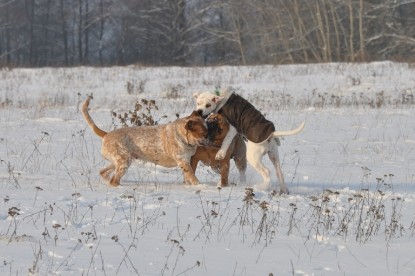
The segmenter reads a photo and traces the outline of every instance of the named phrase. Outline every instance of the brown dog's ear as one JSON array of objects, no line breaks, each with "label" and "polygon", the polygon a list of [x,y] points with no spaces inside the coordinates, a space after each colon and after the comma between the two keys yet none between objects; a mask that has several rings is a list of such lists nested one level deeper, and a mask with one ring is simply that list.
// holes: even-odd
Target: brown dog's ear
[{"label": "brown dog's ear", "polygon": [[190,120],[186,123],[185,127],[186,129],[191,131],[192,130],[193,130],[194,125],[195,121],[191,120]]}]

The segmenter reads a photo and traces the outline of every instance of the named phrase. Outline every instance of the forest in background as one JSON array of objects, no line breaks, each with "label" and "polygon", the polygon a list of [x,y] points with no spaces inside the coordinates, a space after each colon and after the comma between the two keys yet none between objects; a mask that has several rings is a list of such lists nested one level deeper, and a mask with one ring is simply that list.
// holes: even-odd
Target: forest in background
[{"label": "forest in background", "polygon": [[415,61],[415,1],[385,0],[177,0],[0,0],[0,66],[21,67],[72,66],[87,65],[102,66],[136,64],[151,65],[176,65],[181,66],[277,64],[319,62],[363,62],[380,60]]}]

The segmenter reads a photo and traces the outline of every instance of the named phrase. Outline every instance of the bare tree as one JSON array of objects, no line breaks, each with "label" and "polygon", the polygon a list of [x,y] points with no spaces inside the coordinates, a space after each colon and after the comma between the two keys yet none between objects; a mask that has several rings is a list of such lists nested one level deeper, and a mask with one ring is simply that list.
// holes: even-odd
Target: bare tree
[{"label": "bare tree", "polygon": [[0,65],[23,66],[74,66],[82,64],[95,65],[128,64],[137,63],[157,65],[190,65],[288,63],[346,61],[364,61],[388,59],[407,61],[413,59],[415,48],[415,1],[378,0],[351,0],[343,1],[321,0],[162,0],[71,0],[24,0],[0,0]]}]

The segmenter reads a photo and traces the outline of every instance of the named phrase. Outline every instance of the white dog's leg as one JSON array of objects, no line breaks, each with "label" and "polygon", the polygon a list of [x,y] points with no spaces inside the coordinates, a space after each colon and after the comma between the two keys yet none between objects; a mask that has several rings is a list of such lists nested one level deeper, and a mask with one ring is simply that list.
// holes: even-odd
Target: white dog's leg
[{"label": "white dog's leg", "polygon": [[264,156],[267,151],[268,142],[257,144],[259,143],[254,143],[248,140],[247,145],[247,160],[252,167],[257,171],[260,173],[263,178],[263,182],[261,186],[262,189],[268,190],[270,187],[270,174],[269,170],[265,167],[262,161],[263,156]]},{"label": "white dog's leg", "polygon": [[220,149],[217,153],[215,157],[216,160],[221,160],[225,158],[227,151],[237,132],[236,128],[230,124],[228,132],[223,141]]},{"label": "white dog's leg", "polygon": [[285,183],[284,178],[281,167],[278,151],[278,145],[276,140],[275,139],[271,139],[269,147],[268,155],[275,168],[280,187],[280,194],[287,194],[289,193],[287,187]]}]

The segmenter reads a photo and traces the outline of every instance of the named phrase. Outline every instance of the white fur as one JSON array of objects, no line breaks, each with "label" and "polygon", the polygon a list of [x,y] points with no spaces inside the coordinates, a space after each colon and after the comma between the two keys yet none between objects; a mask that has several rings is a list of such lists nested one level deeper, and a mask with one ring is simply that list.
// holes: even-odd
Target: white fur
[{"label": "white fur", "polygon": [[[263,183],[259,187],[266,190],[270,190],[270,183],[271,179],[269,170],[263,165],[262,158],[267,153],[276,170],[276,174],[280,185],[280,193],[288,194],[288,190],[284,180],[283,174],[281,169],[281,165],[278,153],[278,144],[276,138],[283,136],[288,136],[297,134],[303,130],[305,123],[303,122],[299,127],[293,130],[285,131],[276,131],[272,133],[268,139],[260,143],[255,143],[251,141],[248,141],[247,146],[247,158],[248,162],[254,169],[260,173],[263,179]],[[218,112],[226,103],[229,98],[234,92],[232,88],[228,88],[219,96],[216,95],[210,92],[194,93],[193,95],[196,101],[196,110],[204,116],[208,116],[209,114]],[[231,127],[227,135],[224,140],[220,149],[216,156],[217,160],[223,159],[232,140],[237,132],[235,127],[231,125]]]},{"label": "white fur", "polygon": [[215,157],[216,160],[220,160],[224,158],[225,158],[227,151],[229,147],[237,133],[237,131],[235,127],[231,125],[229,125],[229,129],[228,132],[223,141],[220,149],[217,153]]}]

